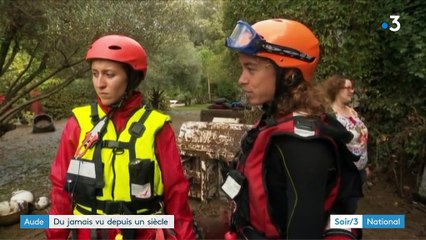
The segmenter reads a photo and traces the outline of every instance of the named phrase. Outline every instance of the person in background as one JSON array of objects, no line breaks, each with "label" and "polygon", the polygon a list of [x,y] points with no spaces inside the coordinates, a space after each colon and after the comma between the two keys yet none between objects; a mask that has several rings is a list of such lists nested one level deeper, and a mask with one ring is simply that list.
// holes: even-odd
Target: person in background
[{"label": "person in background", "polygon": [[[336,118],[346,129],[352,133],[354,137],[347,145],[350,151],[356,155],[360,156],[358,161],[354,162],[360,173],[362,181],[365,182],[370,173],[368,166],[368,156],[367,152],[368,138],[368,130],[365,124],[361,119],[358,114],[353,108],[349,106],[354,95],[354,86],[352,81],[348,78],[338,75],[334,75],[330,77],[323,83],[326,94],[331,104],[332,110]],[[348,210],[349,213],[355,213],[359,198],[354,197],[349,199]]]},{"label": "person in background", "polygon": [[[174,215],[174,230],[155,229],[72,229],[73,239],[194,239],[193,218],[188,202],[189,186],[183,172],[173,130],[170,123],[170,117],[154,110],[149,109],[142,105],[143,95],[136,89],[145,77],[147,72],[147,57],[144,48],[132,38],[121,35],[106,35],[93,42],[86,55],[86,59],[90,65],[93,85],[97,95],[97,101],[92,104],[75,108],[72,116],[67,122],[64,128],[56,157],[51,167],[50,178],[52,183],[50,215],[85,215],[108,214],[140,215],[161,214]],[[70,229],[46,229],[47,239],[68,239]]]},{"label": "person in background", "polygon": [[230,225],[230,231],[225,234],[225,239],[317,239],[335,237],[343,239],[361,237],[355,229],[328,229],[329,213],[345,213],[335,208],[341,200],[346,198],[346,193],[359,195],[358,190],[347,182],[359,183],[358,173],[352,161],[357,158],[348,151],[345,145],[353,137],[340,123],[326,113],[327,101],[312,81],[319,59],[319,41],[311,30],[300,22],[286,19],[267,19],[251,25],[244,21],[238,21],[232,33],[226,40],[226,46],[237,53],[242,70],[238,83],[244,92],[250,106],[262,106],[263,114],[261,118],[241,141],[241,148],[230,168],[221,188],[232,201],[233,207]]}]

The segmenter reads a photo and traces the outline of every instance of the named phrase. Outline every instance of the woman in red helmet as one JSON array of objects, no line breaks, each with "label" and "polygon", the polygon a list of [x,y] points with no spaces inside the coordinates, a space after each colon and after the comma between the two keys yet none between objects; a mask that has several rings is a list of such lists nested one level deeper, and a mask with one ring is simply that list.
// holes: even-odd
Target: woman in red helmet
[{"label": "woman in red helmet", "polygon": [[[163,214],[174,215],[174,229],[165,231],[152,229],[71,229],[74,239],[160,239],[164,236],[173,239],[194,239],[193,220],[187,199],[189,187],[183,172],[169,116],[142,106],[142,94],[135,89],[145,77],[147,70],[147,59],[146,52],[140,44],[131,38],[119,35],[107,35],[96,40],[87,52],[86,58],[91,67],[93,85],[97,94],[97,102],[73,109],[73,115],[65,125],[57,154],[52,166],[50,177],[52,184],[51,196],[52,204],[49,215],[77,215],[115,214],[136,215]],[[47,229],[46,234],[48,239],[68,239],[70,229]]]},{"label": "woman in red helmet", "polygon": [[[356,159],[346,148],[344,143],[350,141],[352,137],[336,120],[325,115],[327,103],[312,82],[313,75],[319,60],[319,42],[311,30],[299,22],[285,19],[271,19],[258,22],[252,25],[240,20],[232,33],[226,40],[226,46],[237,52],[242,70],[238,83],[246,95],[248,104],[262,106],[264,113],[260,119],[241,141],[241,149],[228,173],[222,188],[233,201],[234,207],[231,219],[231,231],[227,233],[226,238],[263,239],[320,239],[337,231],[327,231],[327,224],[330,213],[343,213],[340,206],[349,195],[359,194],[359,180],[352,161]],[[343,234],[353,234],[350,230]]]}]

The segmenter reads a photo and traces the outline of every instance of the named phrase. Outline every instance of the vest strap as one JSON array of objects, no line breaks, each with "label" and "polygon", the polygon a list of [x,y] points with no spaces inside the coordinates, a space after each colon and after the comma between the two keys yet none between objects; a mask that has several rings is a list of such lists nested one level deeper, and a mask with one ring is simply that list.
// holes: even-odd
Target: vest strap
[{"label": "vest strap", "polygon": [[[105,214],[119,214],[132,215],[137,214],[150,215],[162,210],[161,197],[157,197],[150,201],[135,201],[131,202],[117,201],[113,201],[107,200],[109,201],[96,200],[96,209],[100,210]],[[90,215],[94,214],[93,211],[89,211],[81,206],[87,206],[89,207],[93,204],[85,203],[76,203],[76,209],[80,212],[86,215]],[[144,209],[148,209],[146,211],[139,213],[136,212]]]},{"label": "vest strap", "polygon": [[126,142],[116,141],[109,140],[105,140],[103,141],[102,142],[102,148],[106,148],[121,149],[130,149],[131,147],[130,143]]},{"label": "vest strap", "polygon": [[[96,143],[94,152],[93,159],[95,163],[96,181],[96,186],[98,189],[102,189],[103,188],[105,184],[103,178],[103,165],[101,157],[101,142],[103,141],[100,141]],[[102,140],[103,135],[101,132],[100,140],[101,138]]]},{"label": "vest strap", "polygon": [[141,117],[138,122],[132,124],[132,125],[129,130],[129,132],[132,136],[133,137],[141,137],[143,134],[145,130],[144,122],[146,121],[152,111],[153,110],[147,109],[145,109],[145,111]]},{"label": "vest strap", "polygon": [[97,240],[97,229],[90,229],[90,240]]},{"label": "vest strap", "polygon": [[98,103],[95,102],[91,103],[91,115],[90,115],[93,126],[94,125],[100,120],[98,112],[97,104]]},{"label": "vest strap", "polygon": [[[96,143],[94,153],[94,157],[96,177],[96,185],[97,189],[101,189],[103,188],[105,184],[103,178],[103,165],[100,152],[101,150],[101,145],[102,139],[105,131],[105,127],[99,134],[99,141]],[[92,124],[95,125],[100,121],[97,104],[98,103],[94,102],[92,103],[91,104],[91,116]],[[91,214],[96,214],[97,210],[95,206],[92,210]],[[96,196],[93,196],[93,201],[96,202]],[[108,122],[108,117],[106,120],[105,126],[107,126]],[[93,235],[93,230],[92,233]]]},{"label": "vest strap", "polygon": [[132,124],[129,130],[129,132],[131,135],[130,142],[129,140],[129,145],[131,146],[129,149],[129,153],[130,161],[136,159],[136,155],[135,148],[137,138],[141,137],[143,134],[145,130],[145,126],[144,124],[147,119],[153,110],[149,109],[145,109],[145,111],[141,117],[138,122]]}]

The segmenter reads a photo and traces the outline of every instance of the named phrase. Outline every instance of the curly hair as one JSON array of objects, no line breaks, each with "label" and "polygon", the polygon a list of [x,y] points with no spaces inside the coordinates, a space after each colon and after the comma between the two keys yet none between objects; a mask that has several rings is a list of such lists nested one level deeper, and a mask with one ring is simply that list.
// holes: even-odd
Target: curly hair
[{"label": "curly hair", "polygon": [[277,96],[277,117],[286,115],[292,112],[298,111],[306,113],[309,117],[319,116],[326,112],[328,104],[325,97],[323,92],[319,86],[312,82],[305,81],[301,72],[297,69],[293,69],[294,73],[287,77],[283,76],[283,82],[285,91],[279,96]]},{"label": "curly hair", "polygon": [[[336,97],[339,92],[345,85],[345,81],[350,79],[344,76],[338,75],[333,75],[324,81],[322,85],[325,93],[328,99],[331,103],[335,101]],[[354,83],[351,80],[352,84]]]}]

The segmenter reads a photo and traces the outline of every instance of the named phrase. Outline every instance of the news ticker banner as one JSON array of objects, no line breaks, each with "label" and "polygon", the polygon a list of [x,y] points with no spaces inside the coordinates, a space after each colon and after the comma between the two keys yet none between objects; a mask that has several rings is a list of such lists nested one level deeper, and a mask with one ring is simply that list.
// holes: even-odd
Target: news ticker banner
[{"label": "news ticker banner", "polygon": [[330,228],[365,228],[363,229],[370,228],[384,228],[382,229],[391,228],[396,229],[401,228],[405,228],[405,215],[391,214],[385,215],[373,214],[375,215],[369,214],[362,215],[330,215]]},{"label": "news ticker banner", "polygon": [[20,228],[24,229],[34,229],[39,228],[43,229],[52,228],[62,229],[85,228],[91,229],[92,228],[100,229],[105,228],[119,228],[123,229],[128,228],[151,228],[156,229],[160,228],[167,229],[174,229],[174,215],[20,215]]},{"label": "news ticker banner", "polygon": [[[94,228],[98,229],[107,228],[165,228],[174,229],[174,215],[20,215],[20,227],[29,229],[42,228],[57,228],[62,229],[71,228]],[[405,215],[330,215],[330,228],[405,228]]]}]

